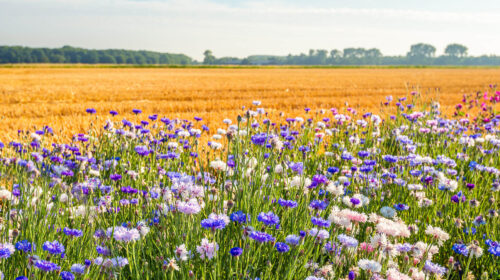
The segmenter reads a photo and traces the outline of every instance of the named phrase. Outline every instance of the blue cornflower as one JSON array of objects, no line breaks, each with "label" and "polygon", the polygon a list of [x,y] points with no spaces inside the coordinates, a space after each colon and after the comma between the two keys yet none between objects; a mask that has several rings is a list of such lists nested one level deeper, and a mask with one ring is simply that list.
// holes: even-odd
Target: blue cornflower
[{"label": "blue cornflower", "polygon": [[23,241],[20,241],[15,244],[15,248],[20,251],[29,252],[33,251],[32,250],[32,244],[26,240],[21,240]]},{"label": "blue cornflower", "polygon": [[452,249],[455,253],[465,255],[463,256],[468,256],[468,250],[466,245],[464,244],[459,244],[457,243],[452,246]]},{"label": "blue cornflower", "polygon": [[150,154],[150,151],[148,147],[146,146],[136,146],[134,149],[137,153],[138,154],[142,156],[146,156]]},{"label": "blue cornflower", "polygon": [[222,219],[215,219],[209,218],[201,221],[201,226],[205,228],[214,230],[217,229],[222,229],[224,228],[226,224],[224,220]]},{"label": "blue cornflower", "polygon": [[10,257],[11,255],[11,251],[7,248],[1,248],[0,251],[0,259],[6,259]]},{"label": "blue cornflower", "polygon": [[409,206],[405,204],[399,203],[400,204],[396,204],[395,203],[394,208],[399,211],[408,210],[409,208]]},{"label": "blue cornflower", "polygon": [[84,274],[85,272],[86,266],[81,264],[74,264],[71,266],[71,270],[73,273],[80,274]]},{"label": "blue cornflower", "polygon": [[71,272],[67,271],[62,271],[60,275],[62,280],[74,280],[75,278],[75,277]]},{"label": "blue cornflower", "polygon": [[138,109],[133,109],[132,112],[137,115],[138,114],[142,113],[142,110]]},{"label": "blue cornflower", "polygon": [[233,257],[237,257],[241,255],[243,251],[243,249],[239,247],[235,247],[231,249],[230,248],[230,253]]},{"label": "blue cornflower", "polygon": [[266,213],[265,212],[261,212],[258,216],[258,221],[263,222],[266,226],[278,225],[280,221],[279,217],[271,211],[270,211]]},{"label": "blue cornflower", "polygon": [[291,244],[289,245],[294,245],[294,246],[298,245],[300,241],[300,237],[296,235],[288,235],[285,239],[286,243]]},{"label": "blue cornflower", "polygon": [[309,207],[314,209],[317,210],[325,210],[328,206],[328,201],[312,200],[309,206]]},{"label": "blue cornflower", "polygon": [[257,145],[261,146],[265,144],[268,138],[268,135],[265,133],[260,133],[251,136],[251,141],[256,145]]},{"label": "blue cornflower", "polygon": [[454,194],[451,198],[451,201],[455,203],[465,202],[466,201],[466,197],[465,196],[462,192],[463,191],[459,191],[455,196]]},{"label": "blue cornflower", "polygon": [[296,201],[290,200],[285,200],[280,198],[278,201],[278,204],[282,206],[282,207],[293,208],[297,207],[298,203]]},{"label": "blue cornflower", "polygon": [[259,242],[270,242],[275,241],[275,238],[269,234],[268,234],[264,232],[256,231],[252,231],[249,235],[249,237]]},{"label": "blue cornflower", "polygon": [[316,184],[316,185],[325,184],[328,182],[328,178],[324,175],[320,174],[317,174],[313,176],[312,181],[312,182]]},{"label": "blue cornflower", "polygon": [[443,267],[428,260],[425,263],[423,270],[436,274],[440,275],[444,275],[446,273],[447,269]]},{"label": "blue cornflower", "polygon": [[238,212],[234,212],[230,215],[230,219],[235,222],[242,223],[250,222],[250,216],[246,214],[241,211],[236,211]]},{"label": "blue cornflower", "polygon": [[476,228],[472,227],[470,228],[465,228],[464,227],[463,232],[468,235],[471,234],[473,235],[476,234]]},{"label": "blue cornflower", "polygon": [[47,272],[56,270],[60,270],[60,267],[56,264],[49,261],[43,260],[37,260],[34,265],[39,269],[40,269]]},{"label": "blue cornflower", "polygon": [[53,242],[46,241],[43,245],[43,250],[47,251],[52,254],[54,255],[61,254],[65,252],[65,250],[64,246],[57,241],[53,241]]},{"label": "blue cornflower", "polygon": [[16,280],[29,280],[28,277],[24,276],[19,276],[14,279]]},{"label": "blue cornflower", "polygon": [[63,230],[64,234],[66,234],[68,236],[79,237],[83,235],[82,231],[77,229],[71,229],[67,227],[66,226]]},{"label": "blue cornflower", "polygon": [[331,224],[329,220],[326,220],[319,217],[313,217],[315,216],[311,217],[311,222],[315,225],[321,227],[330,227],[330,223]]},{"label": "blue cornflower", "polygon": [[338,172],[339,172],[339,168],[335,167],[329,167],[327,170],[329,173],[334,174]]},{"label": "blue cornflower", "polygon": [[277,242],[275,245],[276,250],[281,253],[289,252],[290,248],[286,243],[281,242]]},{"label": "blue cornflower", "polygon": [[90,114],[95,114],[96,112],[97,111],[93,108],[88,108],[87,107],[86,112]]},{"label": "blue cornflower", "polygon": [[364,158],[370,156],[370,152],[366,151],[359,151],[358,154],[359,157]]},{"label": "blue cornflower", "polygon": [[292,168],[292,171],[298,174],[302,174],[304,166],[302,162],[296,162],[298,163],[290,162],[288,165],[291,170]]}]

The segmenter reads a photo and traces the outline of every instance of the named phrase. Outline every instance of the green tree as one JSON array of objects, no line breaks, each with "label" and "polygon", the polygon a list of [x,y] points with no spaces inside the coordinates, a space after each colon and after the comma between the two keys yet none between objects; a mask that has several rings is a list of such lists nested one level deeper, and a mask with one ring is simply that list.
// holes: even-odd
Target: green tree
[{"label": "green tree", "polygon": [[468,49],[466,46],[459,44],[453,43],[455,44],[449,44],[445,49],[445,54],[452,57],[463,57],[467,56],[467,53]]},{"label": "green tree", "polygon": [[415,64],[432,64],[432,59],[435,55],[436,49],[435,47],[429,44],[421,43],[417,43],[419,44],[415,44],[410,47],[410,51],[407,53],[407,57],[410,63]]},{"label": "green tree", "polygon": [[216,64],[215,63],[216,59],[214,55],[213,55],[211,50],[206,50],[204,53],[204,57],[203,64],[210,65]]}]

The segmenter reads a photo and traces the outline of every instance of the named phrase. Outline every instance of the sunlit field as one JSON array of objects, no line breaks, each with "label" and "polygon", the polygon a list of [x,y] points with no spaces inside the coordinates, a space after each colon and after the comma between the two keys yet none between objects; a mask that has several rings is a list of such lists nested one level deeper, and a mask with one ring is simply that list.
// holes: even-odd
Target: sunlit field
[{"label": "sunlit field", "polygon": [[495,85],[500,78],[500,69],[170,69],[0,68],[0,128],[3,132],[0,144],[0,279],[259,279],[354,280],[499,279],[500,255],[499,191],[500,187],[500,92]]},{"label": "sunlit field", "polygon": [[132,108],[140,108],[146,113],[170,117],[189,118],[194,114],[204,118],[208,124],[217,124],[224,118],[233,117],[241,112],[241,107],[256,99],[261,100],[271,115],[284,112],[287,117],[302,115],[304,107],[330,109],[348,105],[362,112],[377,108],[385,95],[406,96],[416,89],[428,98],[438,98],[446,112],[460,101],[463,94],[474,94],[478,91],[487,91],[489,85],[498,81],[500,74],[500,68],[429,69],[419,69],[160,69],[58,68],[0,68],[0,128],[3,132],[0,138],[17,134],[17,129],[31,129],[49,124],[57,131],[64,130],[60,135],[71,135],[88,127],[90,119],[85,117],[85,109],[91,107],[96,109],[101,123],[108,118],[110,110],[116,110],[121,118],[132,117]]}]

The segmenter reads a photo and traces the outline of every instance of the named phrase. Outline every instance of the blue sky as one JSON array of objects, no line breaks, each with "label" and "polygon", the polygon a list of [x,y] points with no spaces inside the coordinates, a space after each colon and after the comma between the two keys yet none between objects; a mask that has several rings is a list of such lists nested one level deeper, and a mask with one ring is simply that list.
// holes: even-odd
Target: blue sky
[{"label": "blue sky", "polygon": [[200,60],[205,49],[211,49],[216,56],[246,56],[250,54],[266,54],[285,55],[289,53],[307,53],[309,49],[342,49],[346,47],[378,47],[385,55],[405,54],[412,43],[425,42],[435,45],[440,54],[448,43],[461,43],[469,47],[471,55],[500,53],[500,38],[499,34],[500,18],[500,0],[478,0],[474,1],[456,0],[413,1],[401,0],[320,0],[316,1],[296,0],[269,0],[265,1],[227,0],[0,0],[0,45],[21,45],[39,47],[57,47],[68,45],[90,48],[110,48],[143,49],[167,52],[184,53]]}]

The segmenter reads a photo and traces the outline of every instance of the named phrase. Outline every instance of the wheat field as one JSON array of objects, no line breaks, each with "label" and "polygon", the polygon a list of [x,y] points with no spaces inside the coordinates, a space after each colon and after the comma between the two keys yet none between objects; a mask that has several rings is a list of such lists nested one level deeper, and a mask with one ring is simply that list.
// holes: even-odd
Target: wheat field
[{"label": "wheat field", "polygon": [[[13,138],[19,129],[30,130],[47,125],[53,127],[56,134],[68,136],[85,130],[91,121],[101,123],[110,117],[109,110],[119,111],[117,118],[134,118],[132,108],[142,109],[145,114],[156,114],[172,118],[190,118],[194,115],[201,117],[209,124],[213,124],[227,117],[233,117],[242,112],[241,107],[251,105],[252,100],[260,100],[270,114],[284,113],[293,117],[303,114],[305,107],[318,108],[346,107],[346,103],[361,112],[378,107],[386,95],[397,97],[408,95],[412,91],[418,90],[425,96],[438,99],[445,108],[452,108],[461,98],[463,94],[474,94],[478,91],[488,90],[488,85],[497,83],[500,78],[500,68],[473,68],[451,69],[421,68],[399,69],[382,68],[366,69],[305,69],[273,68],[251,69],[176,69],[126,68],[122,69],[108,68],[63,68],[38,66],[36,67],[0,68],[0,119],[1,139]],[[96,108],[97,118],[89,117],[85,112],[85,108]]]}]

